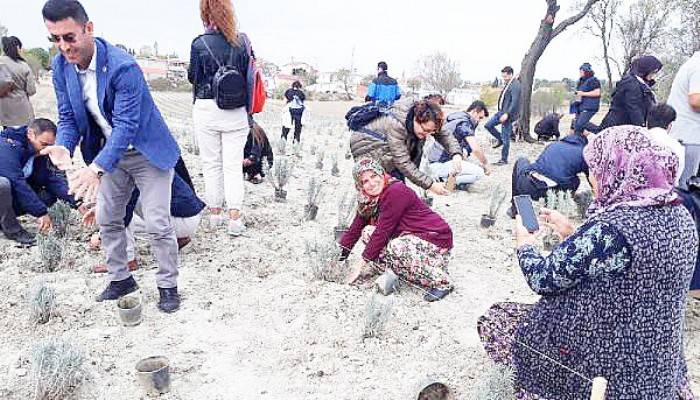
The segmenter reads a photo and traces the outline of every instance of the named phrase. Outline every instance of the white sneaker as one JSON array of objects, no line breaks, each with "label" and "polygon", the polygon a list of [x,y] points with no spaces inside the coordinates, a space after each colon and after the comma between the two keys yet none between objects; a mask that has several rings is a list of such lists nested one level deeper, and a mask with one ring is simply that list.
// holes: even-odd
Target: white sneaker
[{"label": "white sneaker", "polygon": [[234,236],[236,237],[241,235],[246,231],[246,227],[243,222],[241,217],[237,219],[229,219],[228,224],[228,228],[227,230],[229,235]]}]

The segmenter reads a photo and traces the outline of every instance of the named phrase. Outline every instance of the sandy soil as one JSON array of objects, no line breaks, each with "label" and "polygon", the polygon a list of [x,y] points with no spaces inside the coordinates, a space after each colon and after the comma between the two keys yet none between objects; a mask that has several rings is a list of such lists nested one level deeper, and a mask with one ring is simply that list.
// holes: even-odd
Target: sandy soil
[{"label": "sandy soil", "polygon": [[[179,286],[183,299],[182,310],[170,316],[156,311],[155,264],[146,243],[140,243],[142,269],[135,273],[145,303],[143,323],[130,329],[120,325],[114,302],[96,303],[94,298],[105,284],[104,277],[88,273],[91,265],[101,260],[101,254],[88,251],[84,243],[91,231],[74,224],[66,247],[67,259],[60,271],[45,275],[33,271],[36,262],[32,253],[0,239],[0,344],[0,399],[25,400],[32,397],[29,356],[33,343],[52,335],[64,335],[82,346],[87,352],[91,377],[75,396],[80,399],[145,399],[135,382],[134,366],[139,359],[153,355],[166,355],[172,363],[172,391],[162,399],[415,399],[415,385],[430,375],[450,384],[458,399],[467,399],[489,364],[476,334],[475,321],[494,301],[534,302],[537,298],[528,288],[516,264],[510,221],[503,214],[488,232],[478,227],[480,217],[487,209],[491,187],[499,183],[509,189],[510,167],[501,168],[466,192],[435,199],[434,209],[449,221],[456,237],[451,271],[457,289],[442,302],[426,303],[418,291],[406,287],[393,297],[393,312],[384,332],[377,338],[361,339],[366,304],[373,290],[368,286],[353,287],[313,280],[303,250],[305,240],[330,234],[336,223],[337,203],[345,190],[351,189],[351,161],[344,159],[349,134],[339,124],[350,103],[313,103],[311,122],[302,135],[304,155],[297,164],[290,183],[287,203],[273,203],[273,189],[267,182],[256,186],[246,183],[245,217],[249,228],[246,236],[234,239],[204,222],[193,243],[182,252]],[[203,192],[200,162],[190,151],[191,103],[189,94],[156,93],[162,111],[179,140],[196,185]],[[44,278],[58,291],[58,314],[46,324],[35,326],[29,322],[27,296],[30,285],[37,279]],[[686,353],[695,392],[700,394],[700,305],[692,304],[688,313],[686,332]],[[302,222],[306,184],[313,174],[322,176],[326,186],[317,221]],[[340,160],[341,177],[331,177],[328,156],[323,171],[315,169],[316,157],[308,155],[310,143],[322,144],[327,155],[336,151]],[[55,116],[55,101],[50,87],[44,83],[35,99],[38,116]],[[279,136],[278,103],[272,102],[260,120],[272,138]],[[543,146],[516,143],[511,152],[536,155]],[[34,220],[24,218],[25,226],[34,229]],[[487,134],[481,130],[478,135],[485,144]],[[498,155],[489,149],[492,160]]]}]

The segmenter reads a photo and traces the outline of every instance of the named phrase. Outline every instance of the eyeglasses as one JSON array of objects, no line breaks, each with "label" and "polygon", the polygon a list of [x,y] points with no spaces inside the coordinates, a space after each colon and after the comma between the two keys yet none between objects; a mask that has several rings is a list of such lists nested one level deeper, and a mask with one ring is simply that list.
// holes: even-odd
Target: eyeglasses
[{"label": "eyeglasses", "polygon": [[67,33],[69,34],[59,35],[52,35],[48,36],[48,39],[51,43],[58,44],[61,40],[66,43],[72,44],[76,42],[77,41],[75,33]]},{"label": "eyeglasses", "polygon": [[422,127],[421,128],[426,135],[431,135],[437,132],[437,127],[435,127],[432,129],[426,129],[424,124],[418,124]]}]

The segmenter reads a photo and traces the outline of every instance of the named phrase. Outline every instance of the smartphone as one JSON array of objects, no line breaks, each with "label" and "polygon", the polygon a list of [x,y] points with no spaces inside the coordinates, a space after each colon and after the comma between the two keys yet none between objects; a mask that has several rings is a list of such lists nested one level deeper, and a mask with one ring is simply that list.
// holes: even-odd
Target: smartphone
[{"label": "smartphone", "polygon": [[517,213],[521,216],[523,224],[530,233],[535,232],[539,230],[539,225],[538,221],[537,216],[534,209],[531,197],[528,195],[518,195],[513,198],[515,206]]}]

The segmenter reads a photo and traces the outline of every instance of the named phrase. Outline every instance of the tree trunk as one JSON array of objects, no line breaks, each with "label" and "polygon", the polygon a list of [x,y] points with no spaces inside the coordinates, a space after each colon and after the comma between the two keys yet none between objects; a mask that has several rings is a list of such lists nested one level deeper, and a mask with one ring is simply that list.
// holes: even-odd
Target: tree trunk
[{"label": "tree trunk", "polygon": [[606,71],[608,80],[607,84],[608,88],[608,93],[612,94],[613,88],[612,74],[610,62],[608,55],[609,51],[608,44],[604,39],[603,41],[603,56],[605,63]]},{"label": "tree trunk", "polygon": [[516,134],[521,138],[529,141],[531,138],[529,134],[530,129],[531,103],[532,91],[537,62],[552,39],[558,35],[571,25],[580,20],[590,11],[591,7],[600,0],[588,0],[581,11],[575,15],[566,19],[554,27],[554,23],[556,15],[560,8],[556,0],[546,0],[547,4],[547,13],[544,19],[541,21],[539,31],[530,48],[522,60],[520,73],[521,91],[520,116],[517,122],[517,129]]}]

